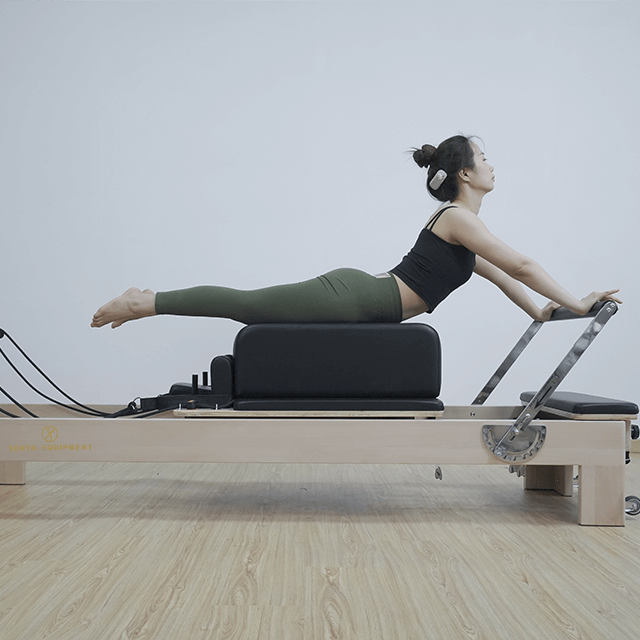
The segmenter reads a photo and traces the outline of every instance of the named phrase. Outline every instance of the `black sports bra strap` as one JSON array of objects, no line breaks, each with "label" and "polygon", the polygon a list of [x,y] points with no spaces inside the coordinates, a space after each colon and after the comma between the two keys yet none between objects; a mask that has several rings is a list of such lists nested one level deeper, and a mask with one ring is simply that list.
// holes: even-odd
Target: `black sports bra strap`
[{"label": "black sports bra strap", "polygon": [[442,214],[444,212],[449,209],[454,208],[456,208],[456,205],[451,205],[444,207],[439,211],[436,214],[427,224],[426,227],[427,229],[431,230]]}]

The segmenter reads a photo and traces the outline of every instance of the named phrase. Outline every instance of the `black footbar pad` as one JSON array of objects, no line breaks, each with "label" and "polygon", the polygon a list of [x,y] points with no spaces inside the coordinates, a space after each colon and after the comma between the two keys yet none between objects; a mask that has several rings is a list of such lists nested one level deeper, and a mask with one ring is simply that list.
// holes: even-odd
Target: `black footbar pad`
[{"label": "black footbar pad", "polygon": [[[432,327],[422,324],[324,324],[268,324],[247,326],[239,332],[234,343],[235,395],[238,408],[257,408],[248,406],[247,400],[269,399],[278,404],[277,399],[299,399],[293,408],[305,409],[312,399],[349,399],[355,410],[393,410],[388,405],[382,406],[376,399],[424,401],[419,407],[424,410],[442,410],[442,404],[437,398],[441,388],[441,347],[438,335]],[[325,403],[315,402],[319,407],[349,409],[349,402]],[[396,402],[397,409],[403,408],[406,403]]]},{"label": "black footbar pad", "polygon": [[[638,406],[631,402],[573,392],[555,392],[544,402],[544,406],[571,414],[580,415],[634,415],[638,414]],[[536,392],[523,392],[520,396],[520,400],[525,403],[530,402]]]}]

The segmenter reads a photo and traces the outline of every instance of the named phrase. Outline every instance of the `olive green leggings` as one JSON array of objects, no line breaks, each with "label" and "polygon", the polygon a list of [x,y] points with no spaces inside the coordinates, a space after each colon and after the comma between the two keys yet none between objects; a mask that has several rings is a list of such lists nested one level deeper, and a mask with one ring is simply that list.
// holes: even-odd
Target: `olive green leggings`
[{"label": "olive green leggings", "polygon": [[155,305],[157,314],[218,317],[229,318],[246,324],[269,323],[336,323],[340,322],[353,323],[394,323],[402,321],[402,307],[400,293],[394,277],[388,274],[373,276],[355,269],[338,269],[308,281],[247,291],[215,286],[202,286],[181,290],[157,293]]}]

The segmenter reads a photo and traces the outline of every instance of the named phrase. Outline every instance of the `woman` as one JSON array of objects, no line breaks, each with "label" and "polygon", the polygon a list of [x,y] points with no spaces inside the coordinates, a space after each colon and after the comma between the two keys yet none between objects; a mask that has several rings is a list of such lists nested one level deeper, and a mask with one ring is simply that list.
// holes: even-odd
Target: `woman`
[{"label": "woman", "polygon": [[[425,312],[430,313],[455,289],[465,283],[474,272],[494,283],[516,304],[535,320],[546,321],[556,307],[563,306],[580,315],[586,314],[595,303],[601,300],[620,302],[614,295],[618,289],[601,292],[595,291],[579,300],[554,281],[538,263],[514,250],[490,233],[478,216],[484,196],[494,189],[494,170],[478,146],[465,136],[453,136],[436,147],[425,145],[412,155],[419,166],[427,169],[427,188],[433,197],[448,205],[438,208],[422,231],[414,247],[401,263],[389,272],[375,276],[353,269],[339,269],[309,281],[249,291],[210,286],[160,293],[133,288],[101,307],[93,317],[92,326],[100,327],[110,323],[115,328],[130,320],[160,314],[221,317],[231,318],[246,324],[278,322],[399,322]],[[542,309],[528,296],[522,284],[551,300]]]}]

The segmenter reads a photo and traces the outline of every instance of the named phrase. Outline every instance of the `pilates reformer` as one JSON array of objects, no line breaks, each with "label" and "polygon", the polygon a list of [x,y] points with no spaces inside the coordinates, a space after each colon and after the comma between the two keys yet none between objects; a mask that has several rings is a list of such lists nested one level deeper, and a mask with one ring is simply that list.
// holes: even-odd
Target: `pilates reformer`
[{"label": "pilates reformer", "polygon": [[[538,392],[523,392],[520,406],[488,406],[484,403],[544,323],[534,321],[470,406],[445,406],[438,398],[441,385],[440,339],[433,328],[424,324],[321,324],[250,325],[237,334],[232,355],[216,356],[200,384],[196,375],[190,384],[173,384],[168,394],[140,400],[138,404],[116,412],[117,407],[100,407],[102,415],[117,416],[112,421],[96,416],[73,418],[69,405],[18,405],[32,415],[15,420],[5,408],[0,415],[0,484],[25,484],[27,461],[68,461],[437,464],[436,478],[442,478],[441,464],[498,464],[523,477],[526,490],[553,490],[564,496],[572,496],[576,479],[579,489],[580,525],[623,526],[625,515],[640,513],[640,498],[624,495],[624,464],[629,461],[630,440],[638,436],[636,403],[555,390],[618,309],[614,302],[597,304],[585,317],[592,321]],[[565,309],[557,309],[550,321],[581,318]]]}]

